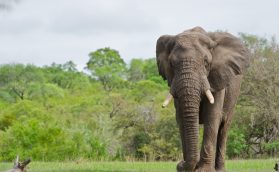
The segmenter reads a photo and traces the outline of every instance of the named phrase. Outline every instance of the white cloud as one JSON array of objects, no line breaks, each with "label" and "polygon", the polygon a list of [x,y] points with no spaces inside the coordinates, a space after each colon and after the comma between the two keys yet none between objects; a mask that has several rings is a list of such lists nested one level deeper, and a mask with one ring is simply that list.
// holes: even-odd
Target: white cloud
[{"label": "white cloud", "polygon": [[0,11],[0,63],[18,62],[31,63],[39,65],[48,64],[53,62],[62,63],[71,60],[78,64],[80,68],[84,67],[88,59],[88,53],[97,49],[108,46],[118,50],[124,59],[128,61],[132,58],[147,58],[155,56],[155,49],[156,39],[163,34],[175,34],[197,25],[201,26],[210,31],[218,30],[226,30],[235,34],[242,32],[264,36],[279,35],[279,19],[277,21],[279,1],[271,0],[261,1],[245,0],[226,0],[222,1],[216,0],[210,0],[206,1],[198,0],[175,0],[171,1],[161,0],[137,0],[133,1],[127,0],[58,0],[60,1],[50,0],[46,1],[40,0],[21,0],[19,4],[13,4],[15,5],[11,11]]}]

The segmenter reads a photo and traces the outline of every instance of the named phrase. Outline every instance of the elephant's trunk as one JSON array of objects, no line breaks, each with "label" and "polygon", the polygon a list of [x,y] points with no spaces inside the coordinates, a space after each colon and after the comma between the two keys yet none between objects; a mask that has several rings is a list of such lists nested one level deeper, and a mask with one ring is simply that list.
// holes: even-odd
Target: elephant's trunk
[{"label": "elephant's trunk", "polygon": [[184,62],[177,69],[174,87],[175,96],[178,102],[176,106],[178,122],[179,122],[181,136],[183,149],[183,154],[185,162],[185,167],[187,171],[194,171],[194,170],[199,159],[198,139],[199,137],[199,109],[201,97],[202,85],[202,81],[198,72],[196,72],[196,65],[188,62]]}]

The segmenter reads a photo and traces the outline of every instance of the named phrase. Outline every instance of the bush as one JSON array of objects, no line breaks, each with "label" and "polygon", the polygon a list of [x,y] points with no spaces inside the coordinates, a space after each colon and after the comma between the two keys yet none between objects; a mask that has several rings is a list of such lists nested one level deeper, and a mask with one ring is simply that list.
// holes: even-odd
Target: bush
[{"label": "bush", "polygon": [[244,152],[248,146],[247,145],[245,140],[245,136],[242,132],[241,130],[237,130],[237,129],[232,128],[229,130],[229,134],[227,144],[227,154],[229,158],[236,158],[240,157],[244,155]]}]

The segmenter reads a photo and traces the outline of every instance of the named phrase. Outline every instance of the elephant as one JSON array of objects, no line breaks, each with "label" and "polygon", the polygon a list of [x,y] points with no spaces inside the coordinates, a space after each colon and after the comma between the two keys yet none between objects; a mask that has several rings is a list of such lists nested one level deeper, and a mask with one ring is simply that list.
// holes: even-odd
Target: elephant
[{"label": "elephant", "polygon": [[[159,73],[166,82],[170,88],[169,94],[163,105],[166,106],[173,97],[174,101],[174,106],[176,110],[176,117],[181,137],[183,156],[183,160],[177,164],[177,171],[186,171],[190,172],[199,171],[205,172],[226,171],[225,166],[225,162],[226,142],[228,134],[228,130],[231,124],[233,114],[233,110],[240,92],[241,81],[244,74],[249,66],[251,54],[240,39],[227,32],[207,32],[201,27],[198,26],[175,35],[163,35],[157,40],[156,51],[156,59]],[[199,149],[199,124],[203,124],[204,131],[202,144]]]}]

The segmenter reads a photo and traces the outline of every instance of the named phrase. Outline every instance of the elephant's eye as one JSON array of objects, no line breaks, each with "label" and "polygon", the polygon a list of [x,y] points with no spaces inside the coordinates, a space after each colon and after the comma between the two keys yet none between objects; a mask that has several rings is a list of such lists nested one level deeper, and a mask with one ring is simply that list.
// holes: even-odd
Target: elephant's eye
[{"label": "elephant's eye", "polygon": [[173,55],[171,56],[170,57],[170,62],[172,67],[176,66],[177,64],[178,62],[179,64],[177,57]]},{"label": "elephant's eye", "polygon": [[204,60],[204,64],[207,69],[209,66],[209,62],[207,57],[205,57]]}]

